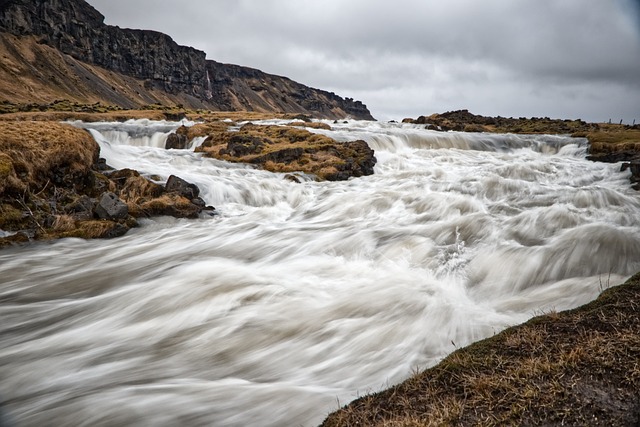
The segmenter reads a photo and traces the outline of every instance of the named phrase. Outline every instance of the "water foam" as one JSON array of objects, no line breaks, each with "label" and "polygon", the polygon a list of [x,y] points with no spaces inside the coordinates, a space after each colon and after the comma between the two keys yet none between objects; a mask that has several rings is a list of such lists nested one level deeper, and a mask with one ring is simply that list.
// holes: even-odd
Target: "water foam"
[{"label": "water foam", "polygon": [[1,400],[11,419],[21,424],[99,425],[158,424],[224,425],[316,425],[331,410],[364,393],[379,390],[407,378],[414,369],[430,366],[454,349],[521,322],[544,310],[571,308],[595,298],[603,286],[619,283],[640,268],[640,202],[617,165],[586,162],[584,141],[565,137],[438,133],[410,125],[349,121],[331,124],[334,130],[313,130],[341,140],[363,139],[376,149],[375,175],[342,182],[291,182],[281,175],[203,157],[191,150],[163,150],[157,141],[182,123],[154,122],[88,125],[109,164],[119,168],[128,167],[165,179],[173,173],[199,185],[204,201],[217,207],[220,216],[202,220],[150,219],[121,239],[102,241],[70,239],[0,252],[0,330],[3,345],[0,350]]}]

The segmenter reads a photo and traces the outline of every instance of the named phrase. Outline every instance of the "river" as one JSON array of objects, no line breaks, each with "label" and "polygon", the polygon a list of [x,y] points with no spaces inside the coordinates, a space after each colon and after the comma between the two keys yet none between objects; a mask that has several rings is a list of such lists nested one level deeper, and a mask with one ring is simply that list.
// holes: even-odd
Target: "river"
[{"label": "river", "polygon": [[316,182],[301,176],[301,183],[247,166],[208,159],[192,150],[163,150],[164,140],[181,123],[136,121],[124,123],[75,124],[91,130],[110,166],[132,168],[161,181],[174,174],[200,186],[202,199],[217,209],[218,215],[194,220],[157,218],[140,221],[142,226],[115,240],[67,239],[0,251],[0,403],[7,425],[109,426],[113,425],[316,426],[330,412],[358,397],[400,382],[416,371],[433,365],[450,352],[542,313],[580,306],[640,269],[640,198],[619,165],[585,161],[587,140],[558,136],[499,135],[428,131],[417,125],[350,121],[332,123],[333,130],[314,130],[341,141],[363,139],[377,152],[375,175],[342,182]]}]

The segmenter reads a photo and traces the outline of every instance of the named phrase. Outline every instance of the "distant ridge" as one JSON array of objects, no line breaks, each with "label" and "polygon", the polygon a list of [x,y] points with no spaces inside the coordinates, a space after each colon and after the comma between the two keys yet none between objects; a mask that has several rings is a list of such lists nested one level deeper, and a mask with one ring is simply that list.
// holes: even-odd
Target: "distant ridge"
[{"label": "distant ridge", "polygon": [[256,69],[206,60],[205,53],[191,47],[179,46],[170,36],[154,31],[125,29],[105,24],[103,15],[84,0],[0,0],[0,100],[15,102],[50,102],[61,98],[81,102],[101,102],[129,108],[155,103],[216,110],[300,113],[335,119],[350,117],[357,119],[374,120],[364,103],[325,91],[308,87],[285,77],[268,74]]}]

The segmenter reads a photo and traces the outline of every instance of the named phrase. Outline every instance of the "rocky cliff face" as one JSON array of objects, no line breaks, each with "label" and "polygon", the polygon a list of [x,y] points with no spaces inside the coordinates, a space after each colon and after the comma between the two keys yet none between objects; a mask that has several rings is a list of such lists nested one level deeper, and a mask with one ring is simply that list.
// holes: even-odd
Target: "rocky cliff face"
[{"label": "rocky cliff face", "polygon": [[268,74],[256,69],[228,64],[223,64],[209,60],[206,67],[208,79],[207,88],[211,96],[211,100],[220,110],[243,110],[267,112],[272,111],[307,113],[311,112],[320,116],[334,118],[343,118],[347,116],[367,120],[374,120],[364,103],[350,99],[344,99],[333,93],[311,88],[284,77]]},{"label": "rocky cliff face", "polygon": [[275,111],[307,113],[322,117],[337,118],[348,116],[361,119],[373,119],[366,106],[359,102],[305,86],[286,78],[272,75],[250,68],[207,61],[205,53],[190,47],[180,46],[167,35],[152,31],[125,29],[104,24],[104,16],[83,0],[0,0],[0,31],[21,37],[35,36],[40,43],[53,47],[76,60],[95,65],[111,71],[143,81],[142,91],[161,90],[170,95],[179,95],[187,107],[258,111]]}]

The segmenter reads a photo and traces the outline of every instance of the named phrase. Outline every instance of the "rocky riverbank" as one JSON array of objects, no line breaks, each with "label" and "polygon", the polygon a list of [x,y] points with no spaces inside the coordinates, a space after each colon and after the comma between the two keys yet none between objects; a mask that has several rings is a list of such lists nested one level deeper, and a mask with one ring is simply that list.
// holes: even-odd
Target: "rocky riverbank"
[{"label": "rocky riverbank", "polygon": [[101,111],[99,106],[77,105],[70,109],[67,105],[45,112],[24,111],[0,115],[0,247],[16,243],[65,237],[108,238],[120,236],[136,225],[139,218],[163,215],[185,218],[196,218],[204,212],[214,212],[200,197],[198,187],[173,176],[165,183],[156,177],[145,177],[133,169],[113,170],[99,156],[99,147],[88,132],[59,122],[63,120],[102,121],[121,121],[132,119],[178,120],[188,118],[200,121],[196,126],[180,128],[168,138],[166,148],[184,148],[195,137],[207,137],[199,150],[206,156],[228,161],[248,163],[269,171],[292,173],[289,178],[297,182],[301,177],[293,173],[301,173],[318,180],[342,180],[372,174],[376,160],[373,152],[363,140],[339,143],[328,137],[310,132],[304,128],[330,127],[310,120],[308,116],[276,115],[281,119],[297,120],[286,126],[265,126],[248,123],[237,129],[237,123],[274,117],[260,113],[221,113],[172,109],[120,110]]},{"label": "rocky riverbank", "polygon": [[552,119],[547,117],[541,118],[522,118],[489,117],[473,114],[466,110],[460,110],[427,116],[421,116],[416,119],[406,118],[402,122],[424,125],[426,129],[441,131],[480,132],[528,134],[565,134],[577,137],[587,138],[589,142],[589,160],[613,163],[623,162],[622,170],[630,170],[631,174],[630,180],[634,189],[640,190],[640,125],[629,125],[605,123],[589,123],[579,119],[573,120]]},{"label": "rocky riverbank", "polygon": [[622,285],[606,290],[596,301],[574,310],[537,317],[522,325],[510,328],[495,336],[454,352],[436,366],[419,373],[402,383],[382,392],[360,398],[329,416],[322,425],[326,427],[351,426],[386,426],[497,425],[638,426],[640,422],[640,272]]},{"label": "rocky riverbank", "polygon": [[172,177],[164,184],[142,176],[135,170],[113,170],[100,159],[98,145],[87,131],[64,124],[47,121],[0,121],[0,220],[0,247],[15,243],[69,237],[92,238],[107,238],[121,236],[138,223],[135,219],[158,215],[192,218],[198,217],[203,211],[213,212],[198,195],[198,188],[177,177]]}]

